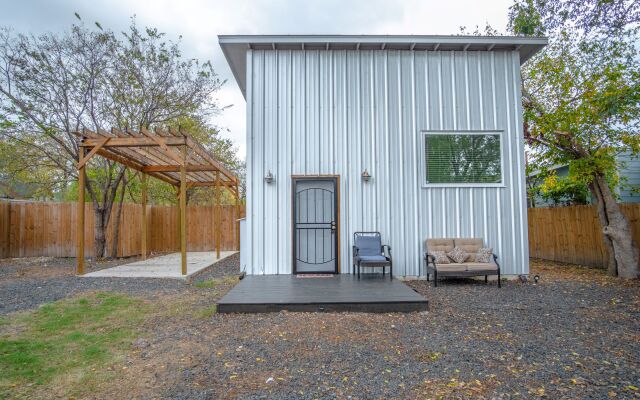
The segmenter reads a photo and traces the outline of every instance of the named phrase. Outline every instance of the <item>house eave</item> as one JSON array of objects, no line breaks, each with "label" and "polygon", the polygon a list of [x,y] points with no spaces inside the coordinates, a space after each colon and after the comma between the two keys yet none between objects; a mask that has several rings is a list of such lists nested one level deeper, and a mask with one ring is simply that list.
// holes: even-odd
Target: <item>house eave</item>
[{"label": "house eave", "polygon": [[218,35],[219,43],[235,78],[244,96],[246,89],[246,51],[250,49],[261,50],[382,50],[387,49],[413,51],[445,50],[458,51],[481,51],[518,50],[521,65],[548,44],[548,39],[544,37],[490,36],[468,36],[420,35]]}]

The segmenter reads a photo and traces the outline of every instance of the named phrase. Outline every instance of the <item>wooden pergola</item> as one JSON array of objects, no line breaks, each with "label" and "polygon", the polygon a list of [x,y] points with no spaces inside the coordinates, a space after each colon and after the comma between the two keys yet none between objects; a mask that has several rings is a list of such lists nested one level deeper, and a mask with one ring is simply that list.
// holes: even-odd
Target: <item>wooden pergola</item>
[{"label": "wooden pergola", "polygon": [[[226,188],[234,197],[238,215],[240,211],[239,179],[218,161],[198,142],[181,130],[156,128],[153,132],[142,127],[139,131],[114,129],[110,131],[100,130],[96,132],[86,129],[75,134],[80,138],[78,168],[79,185],[77,229],[77,274],[84,274],[85,175],[84,171],[87,163],[93,156],[98,155],[126,166],[142,173],[142,186],[141,255],[144,260],[147,256],[147,227],[146,218],[147,186],[146,179],[147,175],[161,180],[179,188],[179,231],[181,258],[181,273],[187,275],[186,244],[186,190],[192,187],[207,187]],[[220,259],[220,220],[219,207],[215,207],[214,216],[216,257]],[[214,204],[219,205],[220,190],[216,190]],[[239,248],[239,226],[236,226],[236,242]]]}]

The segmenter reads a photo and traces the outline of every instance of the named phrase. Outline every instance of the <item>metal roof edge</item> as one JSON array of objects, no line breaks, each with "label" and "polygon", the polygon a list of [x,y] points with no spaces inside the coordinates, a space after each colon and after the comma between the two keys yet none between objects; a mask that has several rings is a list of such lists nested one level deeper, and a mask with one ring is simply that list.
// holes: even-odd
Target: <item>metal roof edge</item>
[{"label": "metal roof edge", "polygon": [[548,44],[548,37],[514,36],[485,36],[463,35],[218,35],[219,43],[270,43],[274,42],[279,43],[349,43],[353,42],[368,43],[375,43],[379,42],[396,43],[414,42],[425,43],[472,43],[520,44],[539,44],[544,45]]},{"label": "metal roof edge", "polygon": [[433,44],[437,47],[441,45],[487,45],[487,51],[491,51],[494,46],[514,46],[520,53],[520,61],[521,65],[548,44],[548,37],[510,36],[481,36],[459,35],[226,35],[220,34],[217,39],[235,79],[246,101],[246,65],[236,65],[246,63],[246,51],[250,50],[252,44],[272,44],[275,50],[277,44],[295,45],[300,43],[302,50],[306,44],[412,44],[410,51],[417,44]]}]

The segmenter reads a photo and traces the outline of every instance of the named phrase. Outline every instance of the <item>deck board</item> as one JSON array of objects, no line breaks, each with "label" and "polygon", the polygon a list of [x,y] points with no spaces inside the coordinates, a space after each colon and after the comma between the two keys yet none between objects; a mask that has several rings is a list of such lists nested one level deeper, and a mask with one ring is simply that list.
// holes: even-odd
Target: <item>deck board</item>
[{"label": "deck board", "polygon": [[428,301],[399,280],[392,280],[378,276],[369,276],[358,279],[351,275],[337,275],[332,277],[312,278],[299,278],[293,275],[267,275],[263,276],[247,276],[217,303],[218,312],[224,313],[237,312],[277,312],[282,310],[295,311],[350,311],[373,312],[400,312],[423,311],[428,309]]}]

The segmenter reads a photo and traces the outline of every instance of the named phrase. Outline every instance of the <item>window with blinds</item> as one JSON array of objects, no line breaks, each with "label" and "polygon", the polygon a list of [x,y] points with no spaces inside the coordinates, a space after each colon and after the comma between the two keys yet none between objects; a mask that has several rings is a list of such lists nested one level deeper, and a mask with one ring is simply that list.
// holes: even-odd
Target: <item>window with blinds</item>
[{"label": "window with blinds", "polygon": [[502,181],[502,165],[501,136],[500,132],[424,132],[424,183],[428,185],[461,186],[470,185],[483,186],[500,185]]}]

